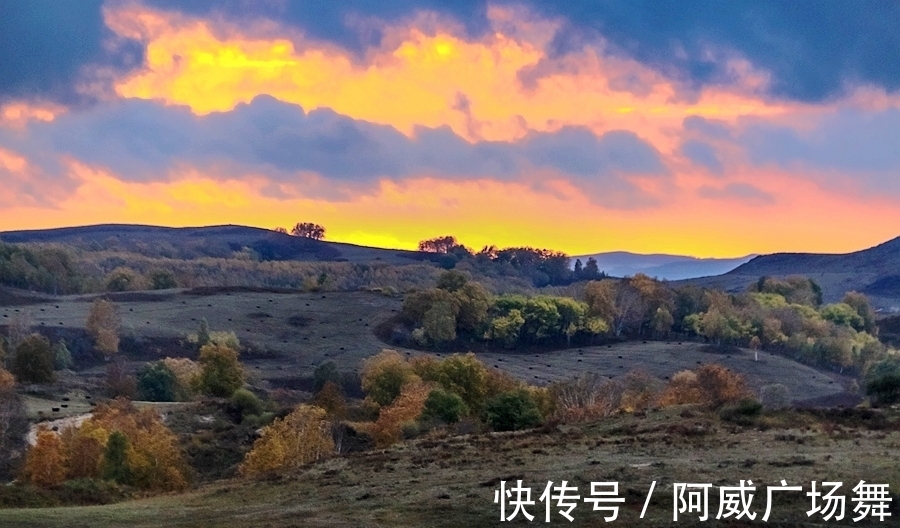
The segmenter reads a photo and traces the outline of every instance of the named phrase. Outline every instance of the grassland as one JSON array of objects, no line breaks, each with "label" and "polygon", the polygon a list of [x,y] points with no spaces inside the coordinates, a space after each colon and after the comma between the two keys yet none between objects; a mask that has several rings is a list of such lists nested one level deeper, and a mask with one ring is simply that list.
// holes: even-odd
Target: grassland
[{"label": "grassland", "polygon": [[[594,423],[550,427],[533,431],[419,439],[387,449],[326,460],[276,480],[258,481],[229,480],[209,485],[186,494],[156,497],[105,506],[32,510],[0,510],[0,525],[23,527],[58,526],[96,528],[109,526],[242,527],[388,526],[407,527],[499,526],[499,509],[492,500],[501,480],[519,480],[534,488],[536,505],[528,510],[543,525],[543,507],[537,499],[547,482],[567,480],[585,494],[592,481],[618,481],[620,496],[626,499],[615,524],[626,526],[672,526],[672,491],[674,482],[712,483],[715,487],[737,485],[740,479],[750,479],[759,489],[750,509],[759,513],[755,523],[707,522],[711,526],[741,526],[758,524],[765,509],[765,487],[783,479],[808,491],[811,481],[842,480],[847,496],[848,514],[852,514],[851,489],[860,480],[900,487],[900,467],[892,456],[900,442],[896,414],[848,412],[816,413],[791,411],[764,417],[755,426],[743,427],[720,421],[716,416],[691,408],[671,408],[642,416],[622,415]],[[828,524],[806,516],[810,499],[800,494],[779,497],[768,524],[776,526],[824,526]],[[603,525],[601,515],[582,502],[574,511],[575,522],[570,524],[553,510],[553,523],[577,526]],[[638,518],[652,481],[658,482],[645,519]],[[718,512],[716,488],[710,498],[711,518]],[[682,516],[679,525],[697,525],[696,521]],[[849,517],[837,525],[853,524]]]},{"label": "grassland", "polygon": [[[241,357],[255,380],[270,388],[303,388],[316,366],[325,361],[333,361],[341,370],[355,371],[364,359],[389,346],[374,336],[373,328],[397,312],[401,306],[401,299],[368,292],[289,293],[207,290],[205,294],[175,292],[127,294],[116,297],[122,317],[123,335],[136,343],[137,351],[125,353],[135,368],[144,361],[194,353],[183,342],[188,334],[196,331],[201,319],[206,318],[213,330],[233,330],[248,349]],[[776,355],[761,353],[757,362],[751,351],[734,349],[728,353],[713,353],[699,342],[628,342],[626,343],[533,353],[479,352],[479,357],[490,367],[500,369],[531,383],[544,384],[590,371],[614,378],[636,368],[663,379],[679,371],[707,363],[720,363],[745,375],[752,386],[757,388],[769,383],[781,383],[787,386],[795,400],[827,400],[843,394],[850,380],[835,373],[817,370]],[[79,329],[84,327],[92,297],[69,296],[29,305],[0,307],[0,321],[9,320],[24,311],[30,313],[36,326],[46,329]],[[102,376],[102,365],[78,374],[83,380]],[[392,346],[409,356],[421,352]]]}]

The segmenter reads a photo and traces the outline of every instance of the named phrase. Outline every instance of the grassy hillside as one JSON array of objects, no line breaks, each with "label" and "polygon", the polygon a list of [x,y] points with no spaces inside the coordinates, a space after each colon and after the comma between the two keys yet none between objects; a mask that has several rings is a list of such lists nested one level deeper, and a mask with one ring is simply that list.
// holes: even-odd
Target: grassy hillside
[{"label": "grassy hillside", "polygon": [[[554,426],[525,432],[426,438],[382,450],[326,460],[275,480],[259,481],[228,480],[181,495],[163,496],[105,506],[32,510],[0,510],[0,524],[23,527],[231,527],[420,527],[497,526],[500,508],[492,502],[500,481],[522,480],[533,489],[535,504],[527,509],[543,525],[544,506],[538,500],[547,481],[567,481],[586,496],[591,482],[618,481],[620,497],[626,498],[616,523],[625,526],[671,526],[673,483],[686,482],[731,486],[749,478],[758,488],[751,507],[759,524],[765,508],[765,487],[783,479],[808,491],[811,481],[843,481],[848,514],[853,517],[852,489],[859,481],[888,484],[895,494],[900,484],[900,470],[888,455],[900,442],[896,412],[773,412],[749,426],[739,426],[691,407],[676,407],[643,415],[623,415],[592,423]],[[807,517],[810,501],[804,494],[781,494],[777,498],[768,524],[776,526],[826,526],[819,516]],[[575,526],[601,526],[603,512],[593,512],[583,501],[572,512],[576,522],[570,524],[552,509],[553,523]],[[718,506],[717,487],[710,495],[710,519],[704,526],[739,526],[732,521],[714,521]],[[658,482],[644,520],[639,516],[652,481]],[[696,518],[681,515],[680,525],[696,525]],[[893,517],[900,515],[894,496]],[[864,521],[853,525],[875,525]]]}]

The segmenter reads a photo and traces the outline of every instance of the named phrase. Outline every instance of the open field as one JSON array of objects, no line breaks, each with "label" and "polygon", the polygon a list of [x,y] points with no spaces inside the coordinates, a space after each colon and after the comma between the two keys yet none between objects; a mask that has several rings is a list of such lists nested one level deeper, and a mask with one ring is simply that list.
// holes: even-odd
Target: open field
[{"label": "open field", "polygon": [[[0,510],[0,525],[23,527],[102,527],[111,526],[234,527],[396,526],[401,527],[499,526],[499,508],[492,501],[500,480],[521,480],[533,489],[535,523],[543,523],[543,505],[537,500],[548,480],[567,480],[586,496],[591,482],[616,481],[625,500],[616,524],[624,526],[697,526],[696,518],[682,516],[678,523],[672,523],[672,494],[674,482],[710,483],[716,486],[731,486],[746,478],[758,486],[751,510],[758,514],[755,522],[714,521],[719,502],[716,487],[710,495],[710,520],[704,526],[747,526],[760,524],[765,507],[765,485],[777,485],[781,478],[808,491],[811,481],[844,481],[848,516],[840,524],[805,515],[811,504],[805,494],[779,494],[768,525],[780,526],[871,525],[867,522],[853,523],[852,489],[860,480],[889,485],[894,493],[900,484],[900,468],[891,455],[900,445],[896,411],[887,415],[876,412],[787,412],[767,416],[755,427],[740,427],[690,407],[675,407],[645,415],[620,415],[596,423],[558,426],[533,431],[419,439],[388,449],[355,454],[314,463],[300,472],[269,481],[222,481],[182,495],[163,496],[105,506],[31,510]],[[553,523],[575,526],[601,526],[604,512],[594,512],[583,502],[572,512],[576,522],[570,524],[552,509]],[[644,520],[638,517],[652,481],[658,481]],[[891,521],[900,515],[896,497]]]},{"label": "open field", "polygon": [[[195,353],[183,343],[187,335],[196,330],[202,318],[206,318],[213,330],[233,330],[248,349],[241,357],[253,377],[271,388],[304,388],[303,380],[310,377],[316,366],[325,361],[332,361],[342,370],[353,371],[359,367],[362,360],[389,346],[379,340],[372,331],[376,325],[394,315],[401,307],[400,299],[367,292],[329,293],[280,293],[222,290],[200,294],[188,292],[134,293],[114,296],[120,307],[124,337],[131,338],[137,350],[126,352],[134,367],[145,361]],[[664,379],[681,370],[694,368],[703,363],[720,363],[745,375],[755,389],[769,383],[781,383],[787,386],[795,400],[827,400],[837,398],[850,381],[834,373],[820,371],[776,355],[761,353],[757,362],[749,350],[736,350],[730,354],[711,353],[699,342],[635,342],[534,353],[484,352],[478,355],[487,366],[503,370],[532,384],[544,384],[590,371],[614,378],[636,368]],[[26,310],[37,326],[47,329],[83,329],[92,297],[60,297],[41,304],[0,307],[0,321],[7,321]],[[84,377],[101,377],[102,365],[79,374]],[[410,356],[421,352],[391,346]]]}]

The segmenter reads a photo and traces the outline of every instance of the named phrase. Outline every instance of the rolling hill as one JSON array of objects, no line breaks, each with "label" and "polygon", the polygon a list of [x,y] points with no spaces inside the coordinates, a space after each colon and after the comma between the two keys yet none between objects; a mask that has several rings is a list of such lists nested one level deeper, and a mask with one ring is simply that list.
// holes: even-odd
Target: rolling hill
[{"label": "rolling hill", "polygon": [[409,263],[416,259],[419,252],[375,248],[292,236],[265,229],[233,225],[177,228],[137,225],[106,224],[102,225],[36,230],[0,232],[0,241],[8,243],[55,243],[71,245],[87,249],[120,248],[138,253],[180,258],[215,257],[226,257],[246,247],[251,249],[265,260],[332,261],[365,262],[379,261],[395,264]]},{"label": "rolling hill", "polygon": [[689,280],[685,282],[708,287],[717,287],[732,291],[741,290],[761,276],[784,277],[791,275],[805,275],[816,281],[822,287],[824,302],[836,302],[848,291],[858,291],[869,295],[876,306],[885,311],[900,311],[900,237],[867,249],[844,254],[780,253],[758,256],[723,275]]}]

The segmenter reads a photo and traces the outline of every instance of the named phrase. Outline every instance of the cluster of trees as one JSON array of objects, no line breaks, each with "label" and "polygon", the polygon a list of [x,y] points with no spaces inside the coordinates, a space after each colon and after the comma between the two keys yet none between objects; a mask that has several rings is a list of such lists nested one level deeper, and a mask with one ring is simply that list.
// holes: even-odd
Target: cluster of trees
[{"label": "cluster of trees", "polygon": [[234,332],[219,332],[211,331],[205,318],[201,320],[197,334],[189,336],[188,340],[198,346],[199,358],[197,362],[184,358],[169,358],[146,364],[137,372],[136,387],[138,397],[146,401],[164,402],[187,401],[197,394],[223,398],[231,397],[244,386],[245,372],[239,359],[240,343]]},{"label": "cluster of trees", "polygon": [[[326,228],[318,224],[309,222],[302,222],[294,225],[290,232],[291,235],[300,237],[309,238],[316,240],[321,240],[325,238]],[[288,234],[288,230],[282,227],[278,227],[273,230],[284,234]]]},{"label": "cluster of trees", "polygon": [[513,247],[500,249],[495,246],[485,246],[477,253],[458,243],[455,237],[448,235],[421,241],[418,246],[419,251],[435,255],[431,259],[446,269],[451,269],[462,263],[467,263],[467,267],[489,276],[494,275],[506,275],[526,278],[535,288],[550,285],[567,285],[577,281],[602,279],[605,275],[598,269],[596,261],[591,257],[586,264],[576,261],[574,270],[569,268],[570,258],[563,252],[527,247]]},{"label": "cluster of trees", "polygon": [[54,246],[28,246],[0,243],[0,284],[20,288],[56,294],[67,294],[83,292],[85,285],[84,275],[80,271],[75,258],[69,250]]},{"label": "cluster of trees", "polygon": [[455,270],[445,271],[438,279],[436,287],[412,292],[405,298],[401,315],[405,322],[413,328],[411,338],[420,345],[440,346],[461,337],[467,340],[486,340],[507,348],[528,344],[571,343],[574,338],[578,342],[609,331],[608,324],[600,318],[590,314],[587,303],[568,297],[544,295],[533,296],[513,295],[493,296],[480,283],[469,280],[466,274]]},{"label": "cluster of trees", "polygon": [[188,485],[188,472],[178,447],[177,438],[163,423],[156,411],[150,409],[138,410],[127,400],[121,399],[109,404],[101,404],[95,408],[90,418],[78,426],[69,427],[57,432],[44,428],[37,433],[36,442],[27,452],[20,476],[23,481],[45,488],[55,488],[70,480],[81,479],[100,479],[147,490],[171,491],[185,489]]},{"label": "cluster of trees", "polygon": [[865,296],[856,292],[848,292],[840,302],[822,305],[820,287],[806,277],[762,278],[745,292],[734,295],[692,286],[674,287],[641,274],[626,279],[604,279],[585,283],[579,299],[554,296],[492,295],[478,283],[468,280],[466,274],[453,270],[445,272],[437,279],[437,287],[413,292],[406,296],[401,316],[411,330],[411,340],[422,346],[440,346],[457,340],[490,342],[508,348],[534,344],[567,344],[588,342],[596,336],[662,338],[674,335],[701,337],[714,344],[745,346],[783,352],[801,361],[863,372],[892,352],[878,340],[874,310]]}]

